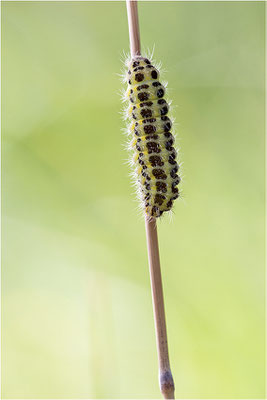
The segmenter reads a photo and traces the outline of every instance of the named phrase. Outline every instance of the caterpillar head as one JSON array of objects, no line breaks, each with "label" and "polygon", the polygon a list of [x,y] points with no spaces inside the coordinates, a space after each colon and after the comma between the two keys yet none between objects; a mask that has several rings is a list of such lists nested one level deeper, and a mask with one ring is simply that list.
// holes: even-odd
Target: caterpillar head
[{"label": "caterpillar head", "polygon": [[135,85],[145,81],[158,80],[159,78],[159,72],[151,63],[148,59],[141,56],[136,56],[129,62],[128,67],[128,74],[127,78],[129,86],[130,85]]}]

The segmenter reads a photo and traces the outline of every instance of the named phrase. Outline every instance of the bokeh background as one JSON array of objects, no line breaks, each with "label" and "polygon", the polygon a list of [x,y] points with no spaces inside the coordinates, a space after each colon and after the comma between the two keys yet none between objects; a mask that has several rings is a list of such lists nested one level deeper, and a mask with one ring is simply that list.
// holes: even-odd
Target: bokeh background
[{"label": "bokeh background", "polygon": [[[125,151],[119,92],[122,86],[118,74],[122,69],[121,56],[129,47],[125,2],[2,2],[2,226],[2,398],[32,399],[51,398],[159,398],[157,360],[144,229],[128,174],[127,155]],[[165,216],[159,223],[159,230],[171,363],[176,385],[176,396],[180,398],[264,398],[264,6],[263,2],[161,2],[140,2],[139,9],[143,47],[150,49],[155,45],[154,59],[162,62],[170,88],[169,95],[173,101],[183,175],[183,199],[176,203],[173,221]]]}]

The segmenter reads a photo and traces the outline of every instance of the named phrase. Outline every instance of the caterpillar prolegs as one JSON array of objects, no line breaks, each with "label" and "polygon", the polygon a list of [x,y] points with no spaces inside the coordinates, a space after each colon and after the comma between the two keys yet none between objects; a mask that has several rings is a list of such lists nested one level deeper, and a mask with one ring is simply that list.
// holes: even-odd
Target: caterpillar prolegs
[{"label": "caterpillar prolegs", "polygon": [[179,197],[179,192],[177,186],[180,182],[180,178],[177,174],[179,168],[176,159],[177,154],[174,148],[174,138],[171,133],[172,123],[170,119],[167,115],[169,110],[169,105],[164,98],[165,92],[165,86],[159,82],[159,72],[151,63],[148,59],[140,56],[136,56],[128,63],[127,79],[128,85],[126,96],[129,102],[129,106],[126,111],[126,116],[130,121],[128,129],[129,133],[132,137],[130,145],[134,150],[133,162],[135,166],[135,172],[137,177],[140,194],[144,210],[147,215],[153,217],[160,217],[162,213],[171,210],[173,205],[173,201]]}]

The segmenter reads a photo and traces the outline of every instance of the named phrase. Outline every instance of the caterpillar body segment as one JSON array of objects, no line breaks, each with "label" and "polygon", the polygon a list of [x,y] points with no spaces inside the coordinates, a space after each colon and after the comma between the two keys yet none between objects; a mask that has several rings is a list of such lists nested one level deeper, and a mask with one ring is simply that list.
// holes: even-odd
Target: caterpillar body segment
[{"label": "caterpillar body segment", "polygon": [[169,132],[165,132],[167,133],[157,134],[152,134],[141,136],[136,138],[136,136],[131,142],[131,147],[135,148],[140,152],[146,153],[150,154],[156,152],[160,152],[161,149],[171,150],[174,143],[174,139],[173,135]]},{"label": "caterpillar body segment", "polygon": [[[131,86],[127,91],[126,95],[130,102],[135,104],[139,101],[143,101],[154,100],[161,98],[163,98],[165,94],[165,89],[163,85],[158,81],[148,81],[144,84],[138,84],[134,86],[132,84]],[[132,80],[128,80],[128,85],[129,83]]]},{"label": "caterpillar body segment", "polygon": [[132,120],[132,121],[129,126],[129,130],[131,134],[132,133],[136,136],[141,136],[154,133],[161,134],[159,133],[169,132],[172,126],[172,122],[168,116],[161,116],[163,117],[151,118],[145,119],[137,121]]},{"label": "caterpillar body segment", "polygon": [[149,118],[156,118],[167,114],[169,110],[169,106],[165,99],[159,99],[158,100],[150,101],[135,104],[131,104],[128,109],[128,113],[129,117],[134,119],[137,120],[141,120]]},{"label": "caterpillar body segment", "polygon": [[169,105],[164,98],[165,92],[165,87],[159,82],[159,72],[148,59],[140,56],[136,56],[128,64],[127,78],[128,85],[126,96],[129,102],[129,106],[126,110],[126,116],[130,121],[128,129],[131,138],[130,147],[134,150],[133,163],[136,167],[135,174],[137,178],[139,190],[145,213],[151,217],[159,217],[165,212],[171,210],[173,205],[173,201],[179,197],[179,192],[177,186],[180,182],[180,178],[177,173],[179,168],[176,159],[177,153],[174,147],[174,138],[170,131],[172,127],[172,123],[170,119],[167,115],[169,111]]}]

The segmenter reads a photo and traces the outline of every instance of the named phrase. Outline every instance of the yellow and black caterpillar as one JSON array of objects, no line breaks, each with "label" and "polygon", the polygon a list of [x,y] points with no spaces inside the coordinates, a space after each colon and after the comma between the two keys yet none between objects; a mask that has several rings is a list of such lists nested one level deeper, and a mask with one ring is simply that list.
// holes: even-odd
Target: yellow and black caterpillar
[{"label": "yellow and black caterpillar", "polygon": [[163,212],[171,210],[173,205],[173,201],[179,197],[179,192],[177,186],[180,182],[180,178],[177,174],[179,168],[176,159],[177,154],[174,148],[174,138],[170,131],[172,126],[172,122],[168,116],[169,106],[164,98],[165,92],[165,87],[159,82],[159,72],[151,63],[148,59],[140,56],[136,56],[128,63],[127,80],[128,85],[126,96],[129,102],[129,106],[126,111],[126,116],[131,121],[129,125],[128,132],[133,138],[129,146],[134,149],[134,155],[133,162],[135,167],[141,199],[144,205],[145,212],[148,216],[155,217],[161,216]]}]

